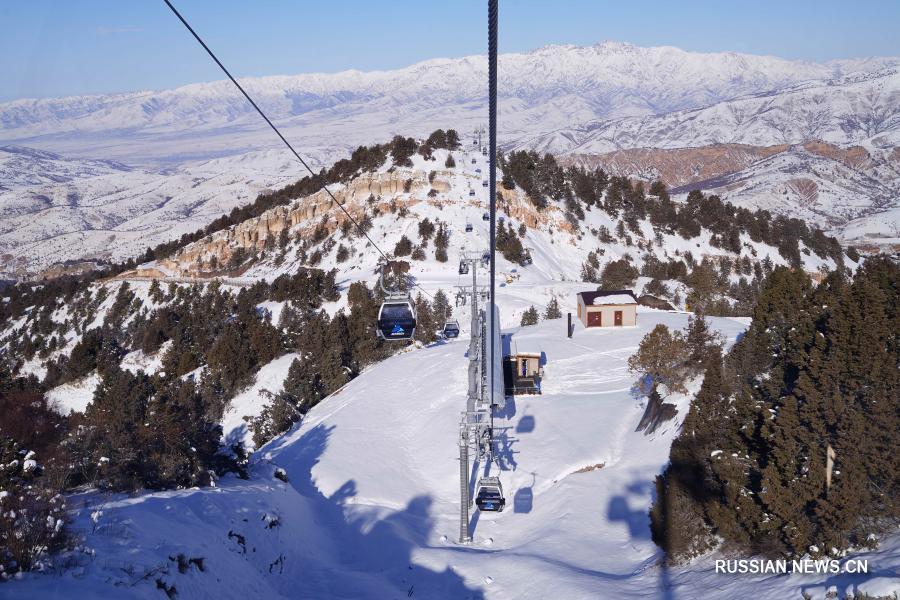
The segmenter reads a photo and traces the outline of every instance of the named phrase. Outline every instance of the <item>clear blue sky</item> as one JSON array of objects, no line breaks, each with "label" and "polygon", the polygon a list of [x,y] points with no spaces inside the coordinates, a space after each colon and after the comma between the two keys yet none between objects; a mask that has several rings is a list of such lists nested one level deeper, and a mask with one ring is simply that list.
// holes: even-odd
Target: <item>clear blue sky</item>
[{"label": "clear blue sky", "polygon": [[[701,1],[501,0],[500,52],[525,51],[547,44],[567,43],[585,46],[607,39],[643,45],[673,45],[696,51],[734,51],[815,60],[900,54],[900,2],[893,0],[848,1],[844,0],[757,0],[753,2]],[[237,76],[398,68],[427,58],[460,56],[485,52],[485,1],[463,0],[318,0],[174,0],[176,5]],[[160,0],[22,0],[0,2],[0,100],[163,88],[222,78],[219,72]]]}]

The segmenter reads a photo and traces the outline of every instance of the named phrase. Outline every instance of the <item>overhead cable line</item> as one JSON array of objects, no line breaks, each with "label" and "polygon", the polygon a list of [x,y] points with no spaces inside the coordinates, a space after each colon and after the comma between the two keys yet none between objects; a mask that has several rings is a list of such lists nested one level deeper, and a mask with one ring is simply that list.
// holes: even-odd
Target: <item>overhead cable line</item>
[{"label": "overhead cable line", "polygon": [[[276,134],[313,178],[316,175],[307,163],[266,115],[252,98],[187,21],[169,0],[163,0],[168,7],[182,23],[213,60]],[[327,184],[323,182],[322,188],[347,217],[356,227],[359,232],[369,241],[387,263],[393,262],[380,248],[359,223],[353,217],[342,204],[328,188]],[[413,284],[418,288],[430,298],[430,294],[417,283]]]}]

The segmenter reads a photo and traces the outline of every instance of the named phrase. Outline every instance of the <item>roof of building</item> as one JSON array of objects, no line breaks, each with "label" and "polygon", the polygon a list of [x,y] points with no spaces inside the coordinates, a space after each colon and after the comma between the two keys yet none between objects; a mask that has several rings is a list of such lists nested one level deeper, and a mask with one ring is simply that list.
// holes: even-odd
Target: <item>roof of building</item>
[{"label": "roof of building", "polygon": [[631,290],[609,290],[605,291],[598,291],[582,292],[578,293],[586,305],[623,305],[638,304],[638,301],[634,294]]}]

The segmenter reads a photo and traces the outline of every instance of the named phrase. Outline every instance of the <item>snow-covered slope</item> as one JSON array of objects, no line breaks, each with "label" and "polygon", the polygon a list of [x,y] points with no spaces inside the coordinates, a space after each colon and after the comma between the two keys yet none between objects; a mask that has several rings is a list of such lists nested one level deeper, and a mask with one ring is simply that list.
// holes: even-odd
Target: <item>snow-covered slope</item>
[{"label": "snow-covered slope", "polygon": [[[271,442],[255,455],[249,480],[225,479],[216,487],[143,494],[134,497],[82,494],[69,502],[77,507],[74,524],[86,538],[83,550],[65,558],[75,567],[59,573],[33,574],[0,588],[0,595],[51,598],[159,598],[164,587],[185,598],[519,598],[739,598],[779,599],[808,593],[823,599],[828,588],[882,594],[899,591],[900,544],[890,540],[880,552],[866,554],[874,574],[867,576],[738,576],[714,574],[714,556],[702,558],[689,567],[665,569],[649,536],[647,510],[652,500],[653,479],[665,463],[678,422],[670,422],[650,437],[633,432],[643,409],[631,395],[626,360],[646,332],[659,322],[675,328],[685,326],[687,315],[650,311],[638,313],[638,327],[607,331],[577,329],[573,339],[566,339],[562,320],[511,331],[518,345],[539,348],[548,356],[543,396],[515,398],[495,420],[499,461],[490,470],[501,477],[510,505],[504,513],[472,515],[473,544],[458,545],[458,474],[456,438],[459,414],[465,405],[466,338],[398,355],[366,372],[313,409],[300,427]],[[713,319],[713,326],[733,341],[744,325],[728,319]],[[686,411],[685,398],[675,398],[681,419]],[[282,469],[287,483],[274,477],[276,469]],[[569,300],[562,310],[575,309]]]}]

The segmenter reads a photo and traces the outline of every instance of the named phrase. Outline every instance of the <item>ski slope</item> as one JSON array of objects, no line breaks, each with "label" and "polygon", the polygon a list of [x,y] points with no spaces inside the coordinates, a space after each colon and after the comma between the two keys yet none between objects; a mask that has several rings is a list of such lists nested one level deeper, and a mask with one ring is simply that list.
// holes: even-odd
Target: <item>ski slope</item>
[{"label": "ski slope", "polygon": [[[467,336],[399,354],[368,370],[314,408],[300,426],[255,452],[249,479],[225,478],[214,488],[169,491],[130,496],[87,493],[70,498],[76,529],[85,537],[84,550],[61,558],[70,568],[49,574],[33,573],[0,589],[0,598],[158,598],[173,585],[179,598],[674,598],[798,597],[804,589],[821,598],[829,586],[880,593],[899,588],[900,544],[890,542],[871,561],[881,575],[858,580],[827,576],[757,578],[713,574],[713,557],[703,557],[688,568],[664,569],[659,564],[660,554],[649,535],[647,511],[652,501],[652,481],[664,466],[678,422],[666,423],[651,437],[633,431],[644,409],[629,391],[633,380],[625,363],[643,336],[657,323],[685,327],[688,315],[641,309],[637,327],[586,331],[578,324],[573,339],[566,339],[564,320],[545,321],[536,326],[510,330],[517,347],[542,350],[547,358],[543,396],[516,397],[495,420],[499,461],[489,469],[502,480],[509,504],[503,514],[472,514],[473,544],[457,544],[459,511],[457,428],[465,404]],[[739,320],[716,318],[712,324],[732,342],[746,325]],[[684,416],[688,397],[677,397],[678,421]],[[276,469],[283,470],[287,483],[275,477]]]}]

